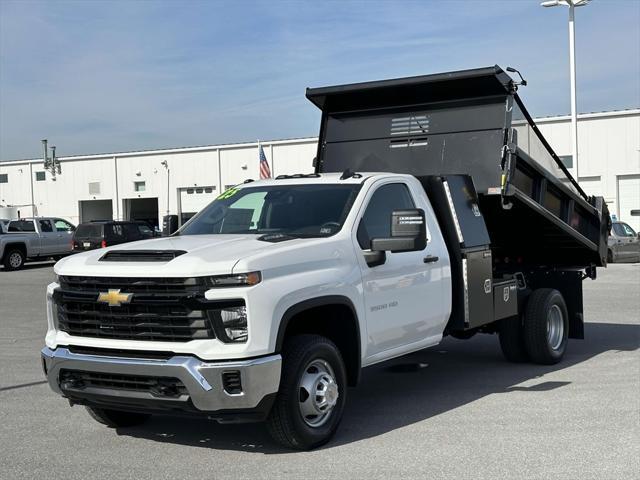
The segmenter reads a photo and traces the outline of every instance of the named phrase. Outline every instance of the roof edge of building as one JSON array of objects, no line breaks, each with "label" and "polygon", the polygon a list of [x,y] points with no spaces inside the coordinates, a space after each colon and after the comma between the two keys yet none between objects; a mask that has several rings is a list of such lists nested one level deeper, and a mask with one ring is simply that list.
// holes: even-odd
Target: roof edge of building
[{"label": "roof edge of building", "polygon": [[[317,136],[311,137],[302,137],[285,139],[269,140],[264,140],[251,142],[229,143],[209,145],[184,147],[177,147],[161,149],[139,150],[91,154],[85,155],[74,155],[57,157],[58,160],[65,161],[99,159],[120,158],[135,156],[197,152],[223,150],[229,150],[239,148],[246,148],[257,147],[261,143],[263,146],[295,144],[317,141]],[[30,159],[0,160],[0,164],[20,164],[37,163],[42,162],[42,158],[32,158]]]},{"label": "roof edge of building", "polygon": [[[93,159],[122,158],[134,156],[198,152],[243,148],[257,147],[259,143],[266,146],[274,145],[281,145],[303,143],[317,141],[317,136],[303,137],[250,142],[228,143],[199,146],[169,148],[92,154],[86,155],[77,155],[58,157],[60,161],[88,160]],[[584,113],[578,114],[578,120],[613,117],[640,115],[640,108]],[[536,124],[540,124],[567,121],[571,119],[571,115],[560,115],[562,116],[534,117],[533,119]],[[30,159],[0,160],[0,165],[14,165],[36,163],[42,162],[42,158],[33,158]]]}]

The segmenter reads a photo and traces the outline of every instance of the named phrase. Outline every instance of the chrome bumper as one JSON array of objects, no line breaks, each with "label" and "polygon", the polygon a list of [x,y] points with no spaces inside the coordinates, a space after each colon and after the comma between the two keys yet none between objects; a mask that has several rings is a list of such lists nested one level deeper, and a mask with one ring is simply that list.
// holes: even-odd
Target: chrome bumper
[{"label": "chrome bumper", "polygon": [[[90,388],[82,389],[83,393],[112,396],[122,401],[129,399],[145,400],[176,401],[176,408],[190,400],[195,408],[204,412],[222,410],[250,409],[256,407],[265,396],[277,392],[279,386],[282,360],[280,354],[248,360],[219,362],[207,362],[188,356],[175,356],[169,359],[148,359],[78,354],[61,347],[54,350],[45,347],[41,352],[43,363],[48,382],[53,391],[64,396],[75,391],[64,391],[59,384],[60,369],[117,374],[161,377],[172,377],[181,380],[188,392],[188,398],[159,398],[150,393],[124,390],[111,390],[104,388],[92,392]],[[223,389],[222,374],[230,371],[239,371],[242,379],[242,393],[230,394]]]}]

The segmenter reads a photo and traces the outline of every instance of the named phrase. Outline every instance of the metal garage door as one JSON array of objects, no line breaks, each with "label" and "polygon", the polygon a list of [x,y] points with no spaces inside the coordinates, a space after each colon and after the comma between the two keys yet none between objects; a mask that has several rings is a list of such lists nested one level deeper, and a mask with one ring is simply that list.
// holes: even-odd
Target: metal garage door
[{"label": "metal garage door", "polygon": [[631,216],[631,210],[640,210],[640,175],[631,175],[629,176],[622,176],[618,177],[618,192],[619,210],[618,208],[619,219],[629,224],[635,231],[640,231],[640,216]]},{"label": "metal garage door", "polygon": [[215,186],[205,186],[201,187],[196,187],[180,188],[180,216],[181,224],[186,222],[190,218],[216,198],[217,194]]}]

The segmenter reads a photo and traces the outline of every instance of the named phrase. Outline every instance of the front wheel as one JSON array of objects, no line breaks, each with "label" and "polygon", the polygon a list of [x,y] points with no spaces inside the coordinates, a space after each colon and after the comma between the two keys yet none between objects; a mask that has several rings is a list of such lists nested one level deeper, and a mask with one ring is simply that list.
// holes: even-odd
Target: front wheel
[{"label": "front wheel", "polygon": [[524,339],[527,351],[532,361],[536,363],[548,365],[558,363],[564,355],[568,341],[569,324],[568,319],[568,311],[563,296],[558,290],[547,288],[541,288],[532,292],[527,302],[524,318]]},{"label": "front wheel", "polygon": [[86,408],[91,417],[98,422],[111,428],[128,427],[139,425],[147,421],[150,415],[146,414],[99,408],[86,406]]},{"label": "front wheel", "polygon": [[298,335],[290,338],[285,344],[283,351],[283,367],[280,388],[274,405],[267,421],[269,432],[276,441],[285,447],[300,450],[308,450],[328,442],[336,432],[342,416],[346,400],[347,387],[346,370],[340,353],[335,344],[328,339],[318,335]]}]

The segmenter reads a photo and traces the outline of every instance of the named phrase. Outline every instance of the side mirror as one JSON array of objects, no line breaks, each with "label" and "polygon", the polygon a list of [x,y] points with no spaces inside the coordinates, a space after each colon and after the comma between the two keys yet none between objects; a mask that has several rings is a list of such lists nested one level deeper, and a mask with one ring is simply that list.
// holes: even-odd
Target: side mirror
[{"label": "side mirror", "polygon": [[365,261],[369,267],[373,267],[381,265],[386,262],[386,252],[389,251],[393,253],[407,252],[424,250],[427,244],[425,215],[423,209],[413,209],[409,210],[401,210],[393,211],[391,215],[391,238],[375,238],[371,240],[370,251],[365,252]]},{"label": "side mirror", "polygon": [[371,251],[389,251],[393,253],[420,251],[424,249],[427,245],[426,230],[426,224],[424,211],[420,209],[413,209],[409,210],[401,210],[393,211],[391,217],[391,238],[376,238],[371,240]]}]

